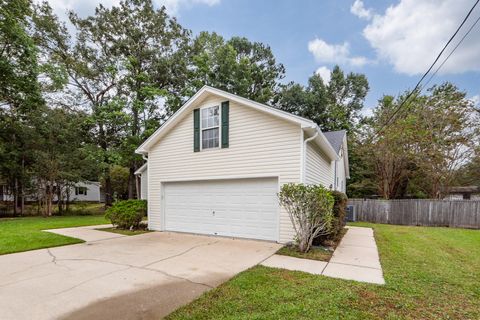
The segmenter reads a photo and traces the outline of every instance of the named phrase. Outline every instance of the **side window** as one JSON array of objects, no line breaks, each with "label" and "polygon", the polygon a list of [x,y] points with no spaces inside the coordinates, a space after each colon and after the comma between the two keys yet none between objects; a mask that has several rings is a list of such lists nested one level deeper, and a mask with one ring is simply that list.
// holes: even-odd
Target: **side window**
[{"label": "side window", "polygon": [[212,107],[201,109],[201,143],[202,149],[217,148],[219,147],[219,106]]}]

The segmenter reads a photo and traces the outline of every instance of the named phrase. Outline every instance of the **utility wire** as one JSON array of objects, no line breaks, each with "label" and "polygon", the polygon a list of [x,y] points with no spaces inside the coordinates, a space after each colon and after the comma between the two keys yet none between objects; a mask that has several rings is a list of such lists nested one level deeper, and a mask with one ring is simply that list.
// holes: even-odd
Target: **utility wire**
[{"label": "utility wire", "polygon": [[413,94],[418,92],[420,92],[416,90],[421,90],[420,86],[422,82],[430,72],[434,66],[438,61],[443,53],[458,33],[468,19],[475,8],[480,1],[480,0],[477,0],[465,17],[455,32],[450,38],[438,55],[427,71],[423,75],[417,83],[414,88],[406,97],[402,102],[394,111],[385,123],[380,129],[375,132],[374,137],[375,137],[380,133],[388,126],[389,126],[391,121],[395,116],[401,109]]},{"label": "utility wire", "polygon": [[461,44],[480,20],[480,15],[476,20],[464,35],[454,48],[450,53],[444,60],[441,64],[430,77],[427,81],[424,86],[427,86],[428,84],[432,79],[438,72],[443,66],[451,56],[454,52]]}]

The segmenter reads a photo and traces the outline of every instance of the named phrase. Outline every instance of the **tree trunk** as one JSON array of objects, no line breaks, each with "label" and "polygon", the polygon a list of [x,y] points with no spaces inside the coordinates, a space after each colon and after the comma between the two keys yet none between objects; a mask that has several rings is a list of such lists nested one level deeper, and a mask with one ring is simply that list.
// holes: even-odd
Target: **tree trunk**
[{"label": "tree trunk", "polygon": [[63,215],[63,198],[62,194],[61,185],[57,183],[57,201],[58,211],[59,215]]},{"label": "tree trunk", "polygon": [[141,178],[139,176],[135,176],[136,192],[137,197],[135,198],[140,199],[141,199],[142,190],[141,189]]},{"label": "tree trunk", "polygon": [[301,252],[305,252],[303,253],[307,252],[308,248],[308,241],[304,235],[301,240],[300,240],[298,245],[300,253]]},{"label": "tree trunk", "polygon": [[128,199],[135,199],[135,193],[136,189],[135,182],[135,166],[132,164],[129,169],[128,188]]},{"label": "tree trunk", "polygon": [[[24,191],[24,187],[23,183],[20,183],[20,192],[21,196],[20,203],[20,213],[23,217],[24,211],[24,198],[25,196]],[[22,157],[22,180],[23,182],[25,178],[24,174],[25,162],[23,154]]]},{"label": "tree trunk", "polygon": [[66,195],[65,208],[66,212],[69,212],[70,208],[70,187],[68,184],[66,187]]},{"label": "tree trunk", "polygon": [[17,216],[18,206],[17,208],[18,196],[18,181],[16,177],[15,180],[13,191],[13,212],[14,216]]},{"label": "tree trunk", "polygon": [[51,185],[47,185],[46,190],[46,216],[51,216],[52,214],[52,196],[53,192],[52,187]]},{"label": "tree trunk", "polygon": [[24,197],[23,186],[21,182],[19,183],[18,192],[18,198],[17,203],[20,211],[19,213],[22,217],[24,213]]},{"label": "tree trunk", "polygon": [[106,177],[105,178],[105,207],[108,207],[112,205],[113,201],[113,197],[112,192],[113,194],[112,184],[109,172],[108,172]]}]

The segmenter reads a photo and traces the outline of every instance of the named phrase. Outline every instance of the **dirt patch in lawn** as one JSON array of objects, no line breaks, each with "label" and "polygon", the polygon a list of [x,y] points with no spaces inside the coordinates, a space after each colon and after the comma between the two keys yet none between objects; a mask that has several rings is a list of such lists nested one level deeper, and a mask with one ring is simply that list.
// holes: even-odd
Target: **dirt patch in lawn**
[{"label": "dirt patch in lawn", "polygon": [[276,254],[290,256],[298,258],[308,259],[328,262],[333,254],[334,251],[347,231],[345,227],[334,239],[326,241],[320,246],[312,246],[308,252],[304,253],[299,251],[297,245],[287,245],[278,250]]}]

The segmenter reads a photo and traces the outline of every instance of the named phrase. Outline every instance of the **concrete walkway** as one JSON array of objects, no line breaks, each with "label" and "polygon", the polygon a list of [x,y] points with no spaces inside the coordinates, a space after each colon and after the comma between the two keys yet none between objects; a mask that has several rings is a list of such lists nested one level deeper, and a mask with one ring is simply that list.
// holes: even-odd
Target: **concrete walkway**
[{"label": "concrete walkway", "polygon": [[100,231],[102,230],[95,230],[98,229],[114,227],[110,224],[106,224],[100,225],[78,227],[53,229],[43,230],[44,231],[57,234],[79,239],[89,242],[103,240],[125,237],[126,235],[110,232]]},{"label": "concrete walkway", "polygon": [[325,262],[313,260],[303,259],[280,255],[274,255],[263,262],[262,265],[273,267],[306,272],[314,274],[319,274],[331,277],[377,284],[385,284],[376,244],[372,228],[354,227],[349,227],[347,232],[338,246],[329,262]]},{"label": "concrete walkway", "polygon": [[190,302],[206,291],[226,281],[238,273],[256,265],[276,252],[282,245],[268,242],[164,232],[154,232],[131,236],[124,236],[94,229],[99,226],[49,230],[52,232],[82,238],[88,242],[78,244],[4,255],[0,255],[0,320],[12,320],[33,319],[37,320],[58,319],[79,320],[102,319],[144,319],[160,319],[179,307]]}]

